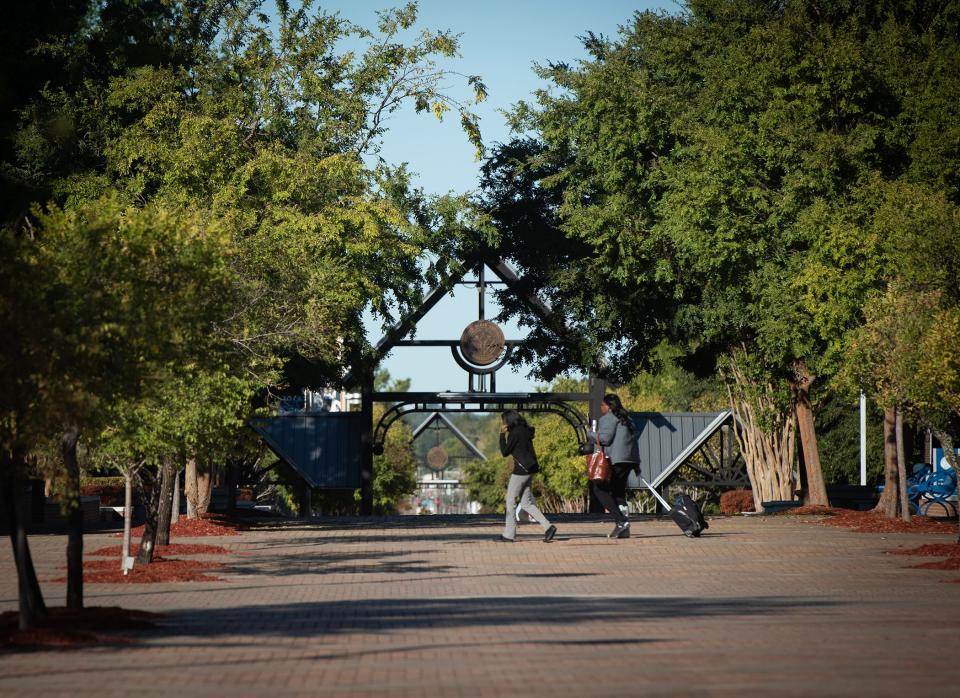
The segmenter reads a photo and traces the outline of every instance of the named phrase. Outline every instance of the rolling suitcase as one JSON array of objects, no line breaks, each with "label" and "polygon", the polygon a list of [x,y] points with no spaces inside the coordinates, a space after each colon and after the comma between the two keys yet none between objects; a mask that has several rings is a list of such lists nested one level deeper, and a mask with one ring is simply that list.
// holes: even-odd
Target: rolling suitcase
[{"label": "rolling suitcase", "polygon": [[670,506],[664,498],[645,480],[641,479],[644,484],[668,512],[673,520],[687,537],[699,537],[709,526],[703,516],[699,507],[693,499],[685,494],[679,494],[675,497],[674,506]]}]

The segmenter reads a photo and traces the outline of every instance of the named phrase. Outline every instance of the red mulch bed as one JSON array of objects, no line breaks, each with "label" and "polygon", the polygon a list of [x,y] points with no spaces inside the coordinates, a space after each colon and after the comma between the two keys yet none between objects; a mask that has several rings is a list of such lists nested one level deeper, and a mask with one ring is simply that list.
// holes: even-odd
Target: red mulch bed
[{"label": "red mulch bed", "polygon": [[[931,569],[954,570],[960,569],[960,544],[927,544],[915,548],[890,551],[890,554],[902,555],[943,557],[946,559],[908,566],[912,569]],[[960,583],[960,580],[951,580],[951,583]]]},{"label": "red mulch bed", "polygon": [[847,528],[855,532],[876,533],[924,533],[955,534],[958,529],[956,523],[935,519],[925,516],[913,516],[911,522],[907,523],[899,519],[891,519],[879,513],[818,506],[802,506],[780,512],[776,515],[824,515],[823,519],[816,521],[820,524]]},{"label": "red mulch bed", "polygon": [[[145,565],[136,565],[126,576],[121,572],[118,560],[96,560],[84,562],[84,582],[116,584],[145,583],[194,582],[225,581],[221,578],[201,572],[201,570],[221,569],[224,563],[190,560],[168,559],[155,555],[152,563]],[[56,582],[66,582],[66,577],[50,580]]]},{"label": "red mulch bed", "polygon": [[960,570],[960,557],[949,557],[942,560],[907,566],[912,569],[928,569],[951,570]]},{"label": "red mulch bed", "polygon": [[18,630],[18,612],[10,611],[0,614],[0,648],[6,649],[17,648],[62,648],[106,644],[131,644],[134,639],[122,633],[126,631],[155,628],[154,620],[162,618],[161,614],[115,607],[90,607],[82,609],[70,609],[62,607],[48,607],[48,617],[36,627],[26,630]]},{"label": "red mulch bed", "polygon": [[954,543],[952,544],[926,544],[915,548],[892,550],[888,554],[902,555],[923,556],[956,557],[960,556],[960,544]]},{"label": "red mulch bed", "polygon": [[[199,519],[189,519],[182,516],[176,524],[171,524],[170,531],[170,537],[237,536],[237,530],[246,530],[247,528],[242,522],[225,516],[214,514],[207,514]],[[141,538],[145,527],[141,525],[132,529],[132,538]],[[118,537],[123,535],[117,533]]]},{"label": "red mulch bed", "polygon": [[[175,544],[155,546],[155,555],[164,556],[168,555],[229,554],[228,550],[220,546],[201,544]],[[122,553],[122,545],[104,547],[85,554],[92,556],[119,557]],[[135,556],[139,549],[139,543],[131,543],[130,555]]]}]

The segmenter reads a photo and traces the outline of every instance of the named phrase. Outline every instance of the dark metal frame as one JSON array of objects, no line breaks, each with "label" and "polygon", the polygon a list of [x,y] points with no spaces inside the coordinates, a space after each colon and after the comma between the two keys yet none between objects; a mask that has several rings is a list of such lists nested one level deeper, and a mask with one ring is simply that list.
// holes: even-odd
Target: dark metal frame
[{"label": "dark metal frame", "polygon": [[[405,414],[436,411],[451,412],[489,412],[510,409],[557,414],[565,419],[575,431],[581,450],[585,450],[587,423],[581,412],[567,403],[576,401],[589,403],[589,419],[599,419],[599,405],[605,392],[605,382],[591,374],[589,378],[590,390],[586,393],[536,393],[524,394],[496,392],[496,371],[507,364],[521,340],[505,340],[505,353],[491,366],[476,366],[462,357],[459,340],[421,340],[405,339],[422,319],[455,285],[463,283],[477,287],[478,293],[478,319],[484,320],[486,287],[493,285],[502,285],[522,299],[545,325],[554,328],[562,338],[570,335],[562,320],[534,293],[526,291],[514,270],[503,259],[481,257],[464,265],[464,271],[448,279],[446,283],[431,290],[416,309],[387,331],[384,336],[375,346],[371,362],[360,369],[361,373],[348,375],[344,380],[345,385],[361,385],[361,416],[370,427],[361,438],[361,514],[372,514],[373,492],[373,455],[382,452],[385,435],[391,424]],[[464,393],[403,393],[375,392],[373,388],[373,367],[393,348],[399,346],[449,346],[457,363],[468,373],[468,390]],[[393,402],[375,427],[373,423],[373,402]],[[500,281],[488,281],[485,275],[485,266],[492,270]],[[463,282],[468,269],[475,270],[477,277],[475,281]]]},{"label": "dark metal frame", "polygon": [[486,413],[515,409],[529,412],[552,413],[561,416],[576,432],[579,448],[587,445],[587,423],[581,411],[567,404],[574,401],[590,401],[590,393],[416,393],[376,392],[371,395],[372,401],[394,403],[382,416],[375,428],[373,438],[373,452],[378,455],[383,453],[384,443],[387,431],[394,422],[408,414],[430,412]]}]

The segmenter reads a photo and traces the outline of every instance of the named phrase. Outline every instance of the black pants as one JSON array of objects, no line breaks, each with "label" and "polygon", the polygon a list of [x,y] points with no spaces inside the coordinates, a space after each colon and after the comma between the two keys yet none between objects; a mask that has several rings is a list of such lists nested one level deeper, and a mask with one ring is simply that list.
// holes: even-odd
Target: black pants
[{"label": "black pants", "polygon": [[592,481],[593,492],[596,498],[613,517],[617,523],[623,523],[627,521],[627,517],[620,510],[620,505],[626,505],[626,496],[627,482],[630,472],[635,468],[636,464],[626,462],[612,464],[610,480],[604,481]]}]

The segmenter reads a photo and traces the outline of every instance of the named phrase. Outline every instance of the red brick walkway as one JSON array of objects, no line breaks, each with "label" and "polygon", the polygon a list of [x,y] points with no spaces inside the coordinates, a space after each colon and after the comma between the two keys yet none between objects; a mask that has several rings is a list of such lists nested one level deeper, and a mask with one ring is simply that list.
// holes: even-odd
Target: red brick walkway
[{"label": "red brick walkway", "polygon": [[[858,534],[785,518],[720,518],[701,540],[688,540],[668,521],[637,521],[630,541],[607,541],[608,523],[585,519],[561,524],[555,544],[541,544],[535,525],[524,525],[515,545],[491,542],[500,529],[488,520],[398,523],[289,525],[233,537],[179,542],[214,542],[232,549],[223,582],[159,585],[87,586],[87,605],[114,605],[167,612],[163,627],[132,647],[0,654],[0,696],[96,695],[243,696],[581,696],[692,695],[861,696],[956,695],[960,672],[960,583],[960,572],[906,569],[924,559],[886,555],[897,547],[953,540],[947,536]],[[59,576],[65,549],[63,536],[34,536],[31,541],[42,581]],[[15,578],[8,541],[0,549],[0,611],[16,608]],[[64,585],[45,582],[48,604],[62,605]],[[117,540],[102,534],[86,537],[89,551]]]}]

